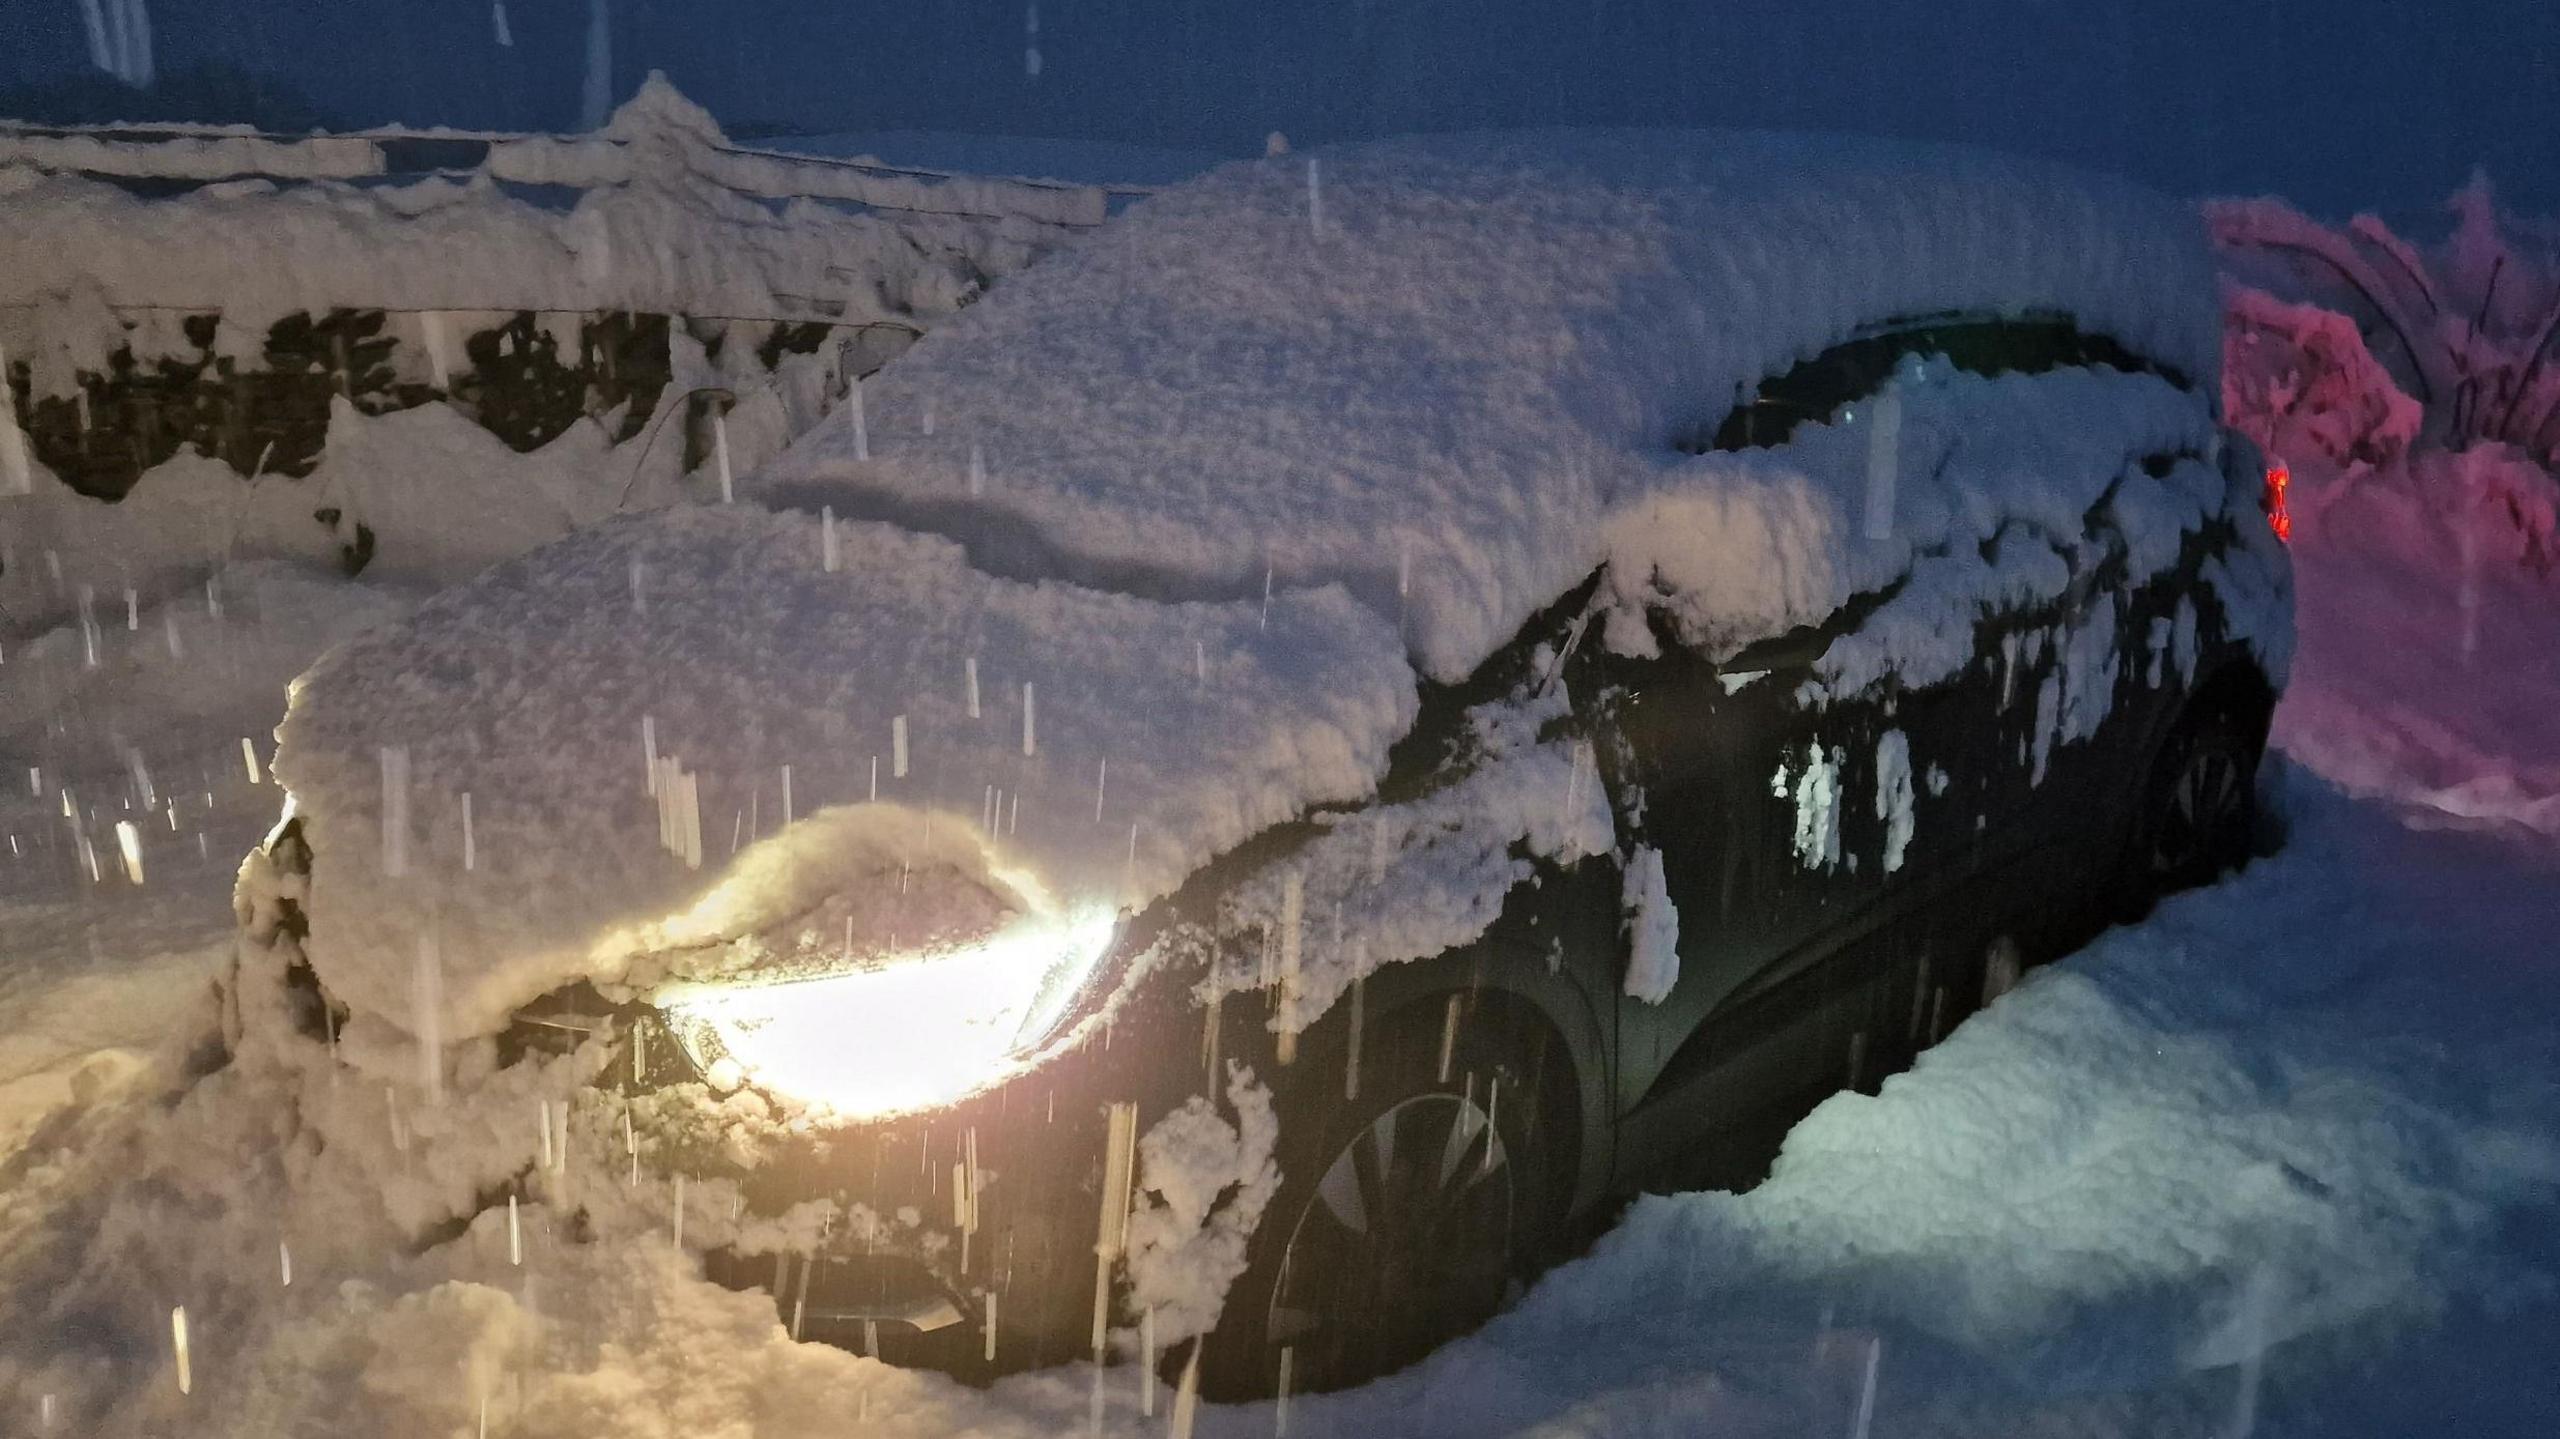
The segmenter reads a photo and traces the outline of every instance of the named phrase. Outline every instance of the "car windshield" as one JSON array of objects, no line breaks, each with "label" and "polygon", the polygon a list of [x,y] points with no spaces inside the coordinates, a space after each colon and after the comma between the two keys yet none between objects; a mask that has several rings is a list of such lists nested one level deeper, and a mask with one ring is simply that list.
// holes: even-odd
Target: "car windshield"
[{"label": "car windshield", "polygon": [[758,1435],[1799,1433],[2544,1435],[2560,1431],[2541,1357],[2560,1341],[2560,966],[2560,7],[2519,1],[1710,6],[1690,0],[938,0],[8,0],[0,45],[0,1434]]}]

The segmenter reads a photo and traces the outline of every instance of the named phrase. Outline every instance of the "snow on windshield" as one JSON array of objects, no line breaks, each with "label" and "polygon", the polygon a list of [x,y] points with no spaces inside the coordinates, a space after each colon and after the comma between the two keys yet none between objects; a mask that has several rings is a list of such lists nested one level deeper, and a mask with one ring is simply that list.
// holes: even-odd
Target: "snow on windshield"
[{"label": "snow on windshield", "polygon": [[865,404],[808,436],[751,487],[790,496],[824,488],[840,505],[941,530],[1027,574],[1074,576],[1167,596],[1250,595],[1268,581],[1338,580],[1405,627],[1406,644],[1433,678],[1458,678],[1597,563],[1603,509],[1641,484],[1680,428],[1722,416],[1740,390],[1871,324],[1896,317],[1972,311],[2058,311],[2204,383],[2218,372],[2219,332],[2210,262],[2193,212],[2130,186],[1983,154],[1877,143],[1704,133],[1595,132],[1394,141],[1230,166],[1161,194],[952,319],[865,387]]}]

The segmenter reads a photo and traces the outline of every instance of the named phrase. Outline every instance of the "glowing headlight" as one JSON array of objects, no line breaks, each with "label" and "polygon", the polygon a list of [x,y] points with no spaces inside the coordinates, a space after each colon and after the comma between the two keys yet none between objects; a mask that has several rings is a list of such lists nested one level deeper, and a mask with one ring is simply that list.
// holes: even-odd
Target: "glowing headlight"
[{"label": "glowing headlight", "polygon": [[887,967],[805,980],[677,988],[658,995],[658,1002],[697,1064],[708,1069],[725,1056],[759,1087],[856,1119],[883,1117],[949,1103],[997,1083],[1018,1063],[1021,1051],[1044,1035],[1112,940],[1114,917],[1105,909],[1068,916],[1025,919],[974,946],[904,959]]}]

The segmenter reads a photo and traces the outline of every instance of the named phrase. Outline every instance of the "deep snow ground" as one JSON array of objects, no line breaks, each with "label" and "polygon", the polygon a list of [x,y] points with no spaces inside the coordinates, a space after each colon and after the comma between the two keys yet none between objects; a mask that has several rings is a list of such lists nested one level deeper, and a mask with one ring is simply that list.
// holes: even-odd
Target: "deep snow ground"
[{"label": "deep snow ground", "polygon": [[[2485,815],[2444,803],[2441,773],[2395,784],[2386,746],[2356,744],[2351,797],[2301,766],[2283,782],[2293,833],[2285,852],[2045,970],[1870,1097],[1838,1097],[1794,1131],[1772,1180],[1748,1194],[1653,1198],[1483,1333],[1362,1392],[1291,1402],[1289,1434],[1853,1434],[1873,1358],[1872,1435],[2211,1436],[2545,1435],[2560,1431],[2560,1397],[2546,1371],[2560,1328],[2560,853],[2529,811]],[[563,1245],[534,1209],[524,1269],[507,1266],[500,1220],[430,1254],[324,1265],[197,1309],[191,1394],[177,1393],[166,1310],[190,1298],[171,1253],[271,1254],[275,1215],[126,1206],[135,1155],[219,1165],[227,1115],[153,1103],[210,1017],[201,995],[228,928],[227,863],[270,819],[276,790],[217,782],[202,865],[183,843],[143,886],[85,883],[59,848],[0,869],[0,1433],[33,1431],[52,1392],[63,1434],[474,1434],[484,1398],[491,1435],[655,1437],[1090,1433],[1093,1371],[1075,1366],[976,1391],[783,1337],[769,1304],[700,1284],[664,1241]],[[2311,519],[2303,536],[2305,660],[2279,734],[2352,739],[2368,693],[2460,728],[2516,670],[2489,666],[2466,683],[2349,636],[2371,621],[2349,597],[2388,594],[2396,607],[2455,602],[2437,547],[2327,543]],[[1104,1374],[1104,1433],[1162,1433],[1171,1396],[1141,1420],[1131,1369]],[[2482,653],[2529,649],[2549,596],[2516,587]],[[1203,1411],[1201,1434],[1270,1435],[1281,1417],[1268,1405]],[[78,1274],[112,1314],[54,1309],[42,1286]],[[2481,780],[2523,769],[2512,756],[2476,763]],[[2288,739],[2310,765],[2343,751]],[[132,1233],[141,1213],[172,1232]]]}]

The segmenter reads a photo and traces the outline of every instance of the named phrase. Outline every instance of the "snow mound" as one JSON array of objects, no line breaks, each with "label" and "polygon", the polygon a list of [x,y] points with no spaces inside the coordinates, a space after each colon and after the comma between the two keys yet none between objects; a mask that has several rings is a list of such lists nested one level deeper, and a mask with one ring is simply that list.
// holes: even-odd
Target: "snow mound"
[{"label": "snow mound", "polygon": [[[332,652],[299,681],[279,738],[276,774],[294,795],[314,851],[309,952],[332,994],[409,1032],[458,1039],[496,1029],[515,1006],[579,974],[615,979],[632,954],[620,927],[679,912],[712,894],[735,863],[776,874],[795,851],[812,865],[836,862],[826,807],[877,800],[915,816],[919,860],[957,836],[1075,903],[1137,904],[1171,889],[1200,861],[1307,807],[1364,796],[1417,706],[1414,680],[1386,623],[1336,588],[1285,591],[1262,603],[1172,604],[986,576],[942,539],[743,507],[681,508],[605,524],[501,567]],[[751,911],[759,894],[799,911],[811,902],[798,885],[756,882],[727,926],[757,932],[788,916]],[[909,935],[932,927],[919,896]]]},{"label": "snow mound", "polygon": [[882,518],[935,513],[944,529],[1036,535],[1038,571],[1190,596],[1250,594],[1263,584],[1338,581],[1407,625],[1407,644],[1434,678],[1460,677],[1597,563],[1603,509],[1644,485],[1676,435],[1721,418],[1740,390],[1880,321],[1951,312],[2057,310],[2208,387],[2218,375],[2220,335],[2210,257],[2193,213],[2131,186],[1971,151],[1759,134],[1568,132],[1398,141],[1231,165],[1146,200],[1087,242],[955,318],[869,386],[863,426],[841,415],[765,473],[767,487],[824,485]]}]

